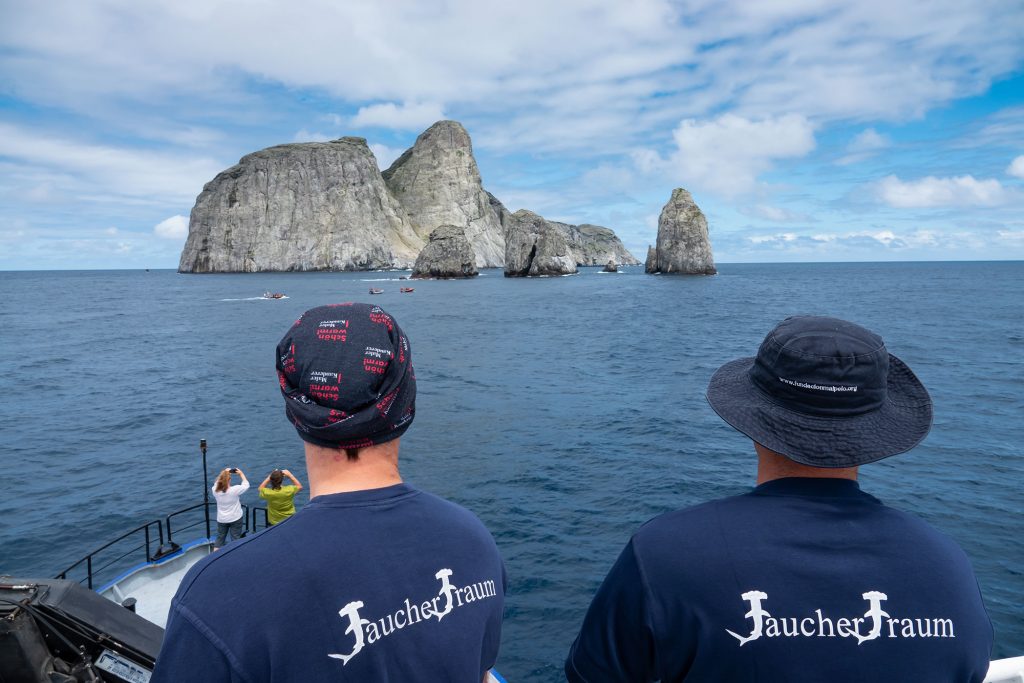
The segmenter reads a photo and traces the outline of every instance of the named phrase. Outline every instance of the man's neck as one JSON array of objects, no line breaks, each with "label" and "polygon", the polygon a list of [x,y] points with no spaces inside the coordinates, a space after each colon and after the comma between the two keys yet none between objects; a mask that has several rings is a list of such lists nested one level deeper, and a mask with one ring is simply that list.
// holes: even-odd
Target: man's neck
[{"label": "man's neck", "polygon": [[361,448],[357,459],[349,460],[344,450],[328,448],[305,443],[305,451],[311,498],[322,495],[388,487],[402,482],[398,467],[399,438],[387,443]]},{"label": "man's neck", "polygon": [[796,462],[755,442],[754,446],[758,456],[758,466],[757,481],[758,485],[777,479],[791,477],[844,479],[857,480],[858,472],[858,467],[842,468],[825,468],[813,467]]}]

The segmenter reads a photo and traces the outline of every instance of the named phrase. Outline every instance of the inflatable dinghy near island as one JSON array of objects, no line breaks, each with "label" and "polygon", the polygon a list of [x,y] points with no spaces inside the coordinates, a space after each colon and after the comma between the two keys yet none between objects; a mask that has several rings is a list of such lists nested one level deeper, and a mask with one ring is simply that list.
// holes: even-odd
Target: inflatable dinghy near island
[{"label": "inflatable dinghy near island", "polygon": [[[0,683],[149,683],[160,649],[172,598],[185,575],[194,564],[213,552],[211,529],[215,526],[216,502],[210,500],[206,466],[206,440],[200,440],[204,471],[204,500],[173,512],[161,519],[146,521],[74,562],[53,579],[0,576]],[[244,536],[269,526],[266,507],[253,507],[243,504]],[[497,672],[492,670],[484,683],[509,683]],[[177,542],[187,534],[191,537],[187,542]]]}]

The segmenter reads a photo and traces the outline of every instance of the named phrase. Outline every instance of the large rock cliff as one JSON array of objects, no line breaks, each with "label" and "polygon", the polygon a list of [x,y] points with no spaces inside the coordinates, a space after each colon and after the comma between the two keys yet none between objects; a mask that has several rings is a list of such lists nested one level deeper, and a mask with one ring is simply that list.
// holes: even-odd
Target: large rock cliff
[{"label": "large rock cliff", "polygon": [[684,189],[678,188],[672,191],[671,199],[664,207],[660,215],[656,247],[649,248],[645,269],[647,273],[713,274],[717,272],[714,264],[706,218],[694,201],[690,193]]},{"label": "large rock cliff", "polygon": [[[206,184],[192,209],[188,236],[179,265],[180,272],[242,272],[316,270],[367,270],[411,267],[433,231],[444,224],[462,228],[473,252],[476,267],[506,266],[506,233],[515,228],[518,240],[530,242],[525,257],[539,243],[542,257],[523,274],[575,270],[575,265],[598,265],[612,259],[622,264],[636,262],[610,230],[588,225],[574,226],[546,221],[533,213],[539,229],[522,234],[524,226],[492,195],[484,190],[468,133],[457,121],[439,121],[418,137],[414,145],[381,174],[364,138],[346,137],[330,142],[279,145],[250,154]],[[573,263],[571,268],[560,266],[563,256]],[[519,273],[523,264],[517,261],[512,271]]]},{"label": "large rock cliff", "polygon": [[326,143],[287,144],[265,149],[243,157],[237,165],[221,173],[205,186],[191,213],[189,233],[178,267],[183,272],[236,272],[330,270],[363,270],[411,266],[424,242],[404,215],[403,208],[388,192],[365,139],[348,137]]},{"label": "large rock cliff", "polygon": [[476,255],[477,267],[498,267],[504,264],[504,233],[499,219],[491,205],[489,194],[483,189],[480,175],[472,150],[470,137],[462,125],[454,121],[441,121],[434,124],[418,137],[414,145],[404,153],[382,174],[389,189],[405,208],[406,215],[420,236],[426,239],[436,227],[447,224],[465,228],[466,235]]},{"label": "large rock cliff", "polygon": [[449,279],[474,277],[478,275],[474,251],[465,234],[465,228],[449,225],[442,225],[430,234],[429,241],[417,258],[411,275],[412,279],[427,278]]},{"label": "large rock cliff", "polygon": [[577,272],[576,255],[570,247],[564,231],[535,213],[525,210],[519,210],[509,217],[506,226],[505,277],[545,276],[573,274]]}]

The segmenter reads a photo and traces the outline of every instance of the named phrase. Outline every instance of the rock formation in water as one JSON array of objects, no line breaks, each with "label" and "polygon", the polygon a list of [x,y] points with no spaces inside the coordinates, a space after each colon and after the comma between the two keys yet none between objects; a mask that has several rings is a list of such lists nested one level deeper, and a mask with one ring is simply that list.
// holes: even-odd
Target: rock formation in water
[{"label": "rock formation in water", "polygon": [[477,267],[498,267],[504,264],[504,231],[490,201],[491,196],[483,188],[468,132],[456,121],[441,121],[434,124],[418,137],[414,145],[404,153],[382,174],[390,191],[404,207],[407,217],[421,237],[425,238],[440,225],[453,225],[463,227],[476,255]]},{"label": "rock formation in water", "polygon": [[428,243],[424,247],[417,258],[411,275],[412,279],[425,278],[451,279],[460,278],[468,278],[477,276],[476,259],[473,249],[465,234],[465,228],[449,225],[441,225],[430,234]]},{"label": "rock formation in water", "polygon": [[[414,144],[382,174],[364,139],[348,137],[325,143],[283,144],[250,154],[206,184],[192,210],[188,235],[179,266],[180,272],[237,272],[331,270],[367,270],[411,267],[433,231],[444,224],[462,228],[474,254],[476,268],[506,266],[506,231],[521,227],[499,200],[483,189],[467,131],[456,121],[440,121],[419,136]],[[636,262],[610,229],[547,222],[529,248],[541,244],[543,254],[534,271],[566,270],[556,260],[565,254],[564,241],[576,265],[599,265],[611,258],[623,264]]]},{"label": "rock formation in water", "polygon": [[645,269],[647,273],[713,274],[717,272],[714,264],[706,218],[694,201],[690,193],[684,189],[678,188],[673,191],[670,199],[660,214],[656,247],[649,247]]},{"label": "rock formation in water", "polygon": [[560,223],[555,223],[565,230],[568,243],[576,256],[577,264],[581,266],[597,266],[605,264],[610,260],[623,265],[636,265],[640,263],[625,247],[612,230],[600,226],[588,224],[582,224],[578,226]]},{"label": "rock formation in water", "polygon": [[610,273],[618,273],[618,267],[615,260],[609,260],[607,264],[603,267],[603,272]]},{"label": "rock formation in water", "polygon": [[576,256],[570,247],[564,232],[538,215],[526,210],[520,210],[509,216],[506,224],[505,277],[514,277],[562,275],[577,273]]},{"label": "rock formation in water", "polygon": [[236,272],[328,270],[366,270],[411,265],[423,243],[406,217],[403,207],[390,195],[378,170],[374,156],[363,138],[346,137],[327,143],[286,144],[251,153],[207,183],[192,209],[188,237],[180,259],[180,272]]}]

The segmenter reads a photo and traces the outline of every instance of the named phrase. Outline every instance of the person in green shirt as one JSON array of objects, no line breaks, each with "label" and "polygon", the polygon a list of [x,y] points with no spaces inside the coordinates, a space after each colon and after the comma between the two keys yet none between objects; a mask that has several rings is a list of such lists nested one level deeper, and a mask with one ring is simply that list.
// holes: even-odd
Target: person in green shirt
[{"label": "person in green shirt", "polygon": [[[259,486],[259,496],[267,501],[269,525],[274,525],[295,514],[294,498],[297,493],[302,490],[303,486],[299,480],[288,470],[274,469]],[[292,481],[292,485],[281,485],[285,476]]]}]

